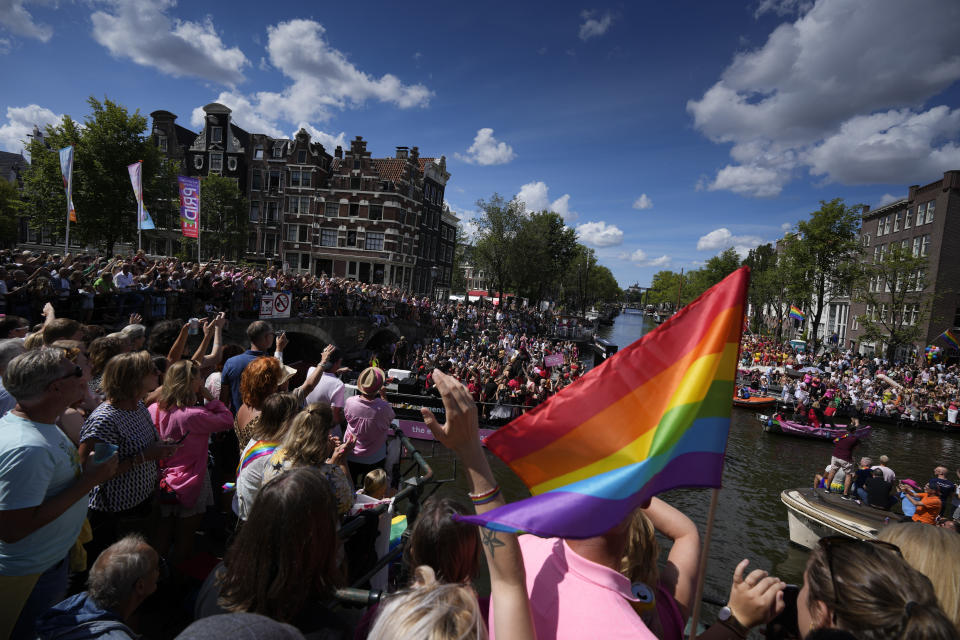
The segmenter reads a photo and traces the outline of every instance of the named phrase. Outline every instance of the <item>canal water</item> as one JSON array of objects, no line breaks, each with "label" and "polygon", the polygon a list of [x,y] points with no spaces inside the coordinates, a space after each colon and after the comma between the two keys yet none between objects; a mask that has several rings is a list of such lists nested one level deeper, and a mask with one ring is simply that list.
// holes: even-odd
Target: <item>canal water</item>
[{"label": "canal water", "polygon": [[[787,488],[812,485],[814,474],[829,464],[832,443],[764,433],[754,411],[733,408],[723,479],[707,568],[705,595],[726,599],[735,566],[742,558],[750,558],[752,568],[764,568],[789,583],[801,584],[807,551],[789,544],[786,509],[780,501],[780,492]],[[875,460],[885,453],[899,478],[913,478],[920,484],[929,479],[936,464],[942,462],[952,469],[960,467],[960,439],[935,432],[899,429],[893,426],[877,426],[855,452],[857,456],[869,455]],[[710,489],[684,489],[668,492],[660,496],[692,519],[704,534],[711,493]],[[639,314],[620,314],[613,326],[601,327],[599,335],[623,348],[654,328],[654,324]],[[431,454],[438,477],[451,480],[441,488],[441,493],[462,496],[467,489],[462,472],[454,468],[451,455],[440,446],[423,443],[426,454]],[[501,487],[510,502],[530,495],[512,471],[492,455],[488,454]],[[665,549],[670,544],[660,540]]]}]

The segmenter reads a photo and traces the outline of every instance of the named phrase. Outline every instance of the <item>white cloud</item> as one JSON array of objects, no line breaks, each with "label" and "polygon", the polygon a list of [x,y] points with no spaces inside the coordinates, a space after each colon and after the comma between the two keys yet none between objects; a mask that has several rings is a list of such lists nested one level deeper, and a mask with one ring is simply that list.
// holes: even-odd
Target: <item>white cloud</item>
[{"label": "white cloud", "polygon": [[311,136],[312,142],[318,142],[323,145],[327,152],[332,154],[334,149],[338,146],[347,147],[346,138],[346,134],[342,131],[335,136],[320,130],[306,122],[301,122],[290,138],[292,139],[300,128],[305,129]]},{"label": "white cloud", "polygon": [[598,37],[604,35],[613,24],[614,16],[611,12],[605,12],[597,18],[597,12],[592,10],[585,10],[581,13],[581,17],[584,21],[579,28],[579,37],[583,42],[593,37]]},{"label": "white cloud", "polygon": [[901,199],[902,196],[899,197],[892,194],[887,193],[882,195],[879,202],[877,203],[876,208],[881,207]]},{"label": "white cloud", "polygon": [[483,166],[502,164],[512,161],[516,156],[511,146],[502,141],[498,141],[493,135],[494,130],[490,128],[481,128],[477,132],[472,145],[467,150],[465,154],[454,154],[457,158],[466,162]]},{"label": "white cloud", "polygon": [[31,133],[35,124],[43,131],[47,125],[54,125],[59,124],[63,117],[48,109],[35,104],[22,107],[7,107],[7,122],[0,127],[0,149],[16,153],[26,148],[27,135]]},{"label": "white cloud", "polygon": [[[761,48],[736,54],[718,81],[697,100],[688,101],[687,108],[700,132],[716,143],[732,143],[731,156],[735,163],[720,170],[711,187],[753,196],[774,196],[804,167],[832,182],[859,183],[924,180],[956,165],[956,116],[946,107],[933,106],[923,111],[923,104],[960,79],[960,39],[956,38],[954,25],[960,22],[960,3],[935,0],[818,0],[809,9],[804,1],[778,0],[759,4],[758,12],[799,12],[795,22],[778,25]],[[918,15],[938,15],[925,26],[924,37],[911,39],[910,47],[890,47],[877,33],[896,33]],[[841,147],[846,151],[840,159],[829,155]],[[905,166],[915,167],[910,175],[897,174]],[[894,149],[904,150],[908,156],[896,155]]]},{"label": "white cloud", "polygon": [[655,258],[648,258],[647,254],[642,249],[638,249],[625,258],[638,266],[653,267],[657,267],[664,266],[670,263],[671,259],[669,256],[665,255]]},{"label": "white cloud", "polygon": [[272,118],[281,117],[293,122],[303,120],[328,120],[332,109],[361,105],[369,99],[393,104],[401,108],[424,107],[434,93],[422,84],[405,85],[395,76],[388,73],[378,78],[362,71],[349,61],[344,53],[330,46],[324,37],[325,27],[313,20],[296,19],[268,27],[268,50],[270,63],[294,82],[281,92],[258,92],[255,101],[259,112]]},{"label": "white cloud", "polygon": [[782,174],[775,170],[760,166],[740,165],[728,165],[718,172],[714,180],[707,186],[707,190],[729,190],[742,195],[757,197],[771,197],[779,195],[782,190],[785,179]]},{"label": "white cloud", "polygon": [[0,55],[8,54],[12,47],[11,39],[6,38],[0,38]]},{"label": "white cloud", "polygon": [[570,194],[565,194],[551,203],[548,194],[548,187],[542,180],[523,184],[514,199],[524,203],[527,212],[537,212],[545,210],[557,213],[567,222],[571,222],[580,217],[578,213],[570,209]]},{"label": "white cloud", "polygon": [[793,224],[789,222],[785,222],[781,224],[780,229],[785,232],[789,230],[793,227]]},{"label": "white cloud", "polygon": [[[221,92],[214,101],[223,104],[232,110],[231,119],[240,127],[250,132],[262,133],[275,138],[284,138],[285,134],[277,125],[273,118],[265,117],[247,97],[237,92]],[[197,106],[191,113],[191,126],[197,129],[202,128],[205,115],[202,106]]]},{"label": "white cloud", "polygon": [[633,209],[642,210],[649,209],[653,207],[652,201],[644,192],[640,197],[635,200],[632,206]]},{"label": "white cloud", "polygon": [[157,0],[153,2],[141,2],[137,0],[106,0],[108,11],[95,11],[91,16],[94,39],[118,58],[129,58],[140,65],[153,67],[164,73],[175,77],[194,76],[217,84],[233,86],[244,81],[243,68],[251,63],[238,47],[226,47],[216,30],[209,15],[202,23],[169,18],[166,12],[175,6],[175,0]]},{"label": "white cloud", "polygon": [[[0,0],[0,24],[15,35],[37,39],[43,42],[48,42],[53,34],[53,29],[48,25],[37,23],[25,6],[30,0]],[[47,5],[52,3],[43,0],[34,2],[34,4]]]},{"label": "white cloud", "polygon": [[599,247],[606,247],[618,245],[622,243],[624,234],[619,228],[614,225],[607,225],[604,221],[598,222],[588,222],[583,224],[577,225],[576,230],[578,237],[587,244]]},{"label": "white cloud", "polygon": [[699,238],[697,245],[697,250],[723,250],[733,247],[739,255],[745,256],[748,251],[763,243],[763,239],[757,236],[747,235],[738,236],[733,234],[726,228],[718,228]]},{"label": "white cloud", "polygon": [[755,12],[755,19],[766,13],[771,12],[781,17],[794,14],[802,14],[809,10],[813,5],[813,0],[761,0]]}]

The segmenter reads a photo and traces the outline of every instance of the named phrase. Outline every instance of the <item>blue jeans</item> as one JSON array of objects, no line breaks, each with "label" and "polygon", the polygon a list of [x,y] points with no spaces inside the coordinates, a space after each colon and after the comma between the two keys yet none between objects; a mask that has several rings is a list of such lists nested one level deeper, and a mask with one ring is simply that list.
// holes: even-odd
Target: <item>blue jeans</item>
[{"label": "blue jeans", "polygon": [[56,604],[62,601],[66,596],[69,561],[69,555],[62,560],[41,574],[20,614],[10,638],[12,640],[32,640],[36,638],[35,624],[38,617]]}]

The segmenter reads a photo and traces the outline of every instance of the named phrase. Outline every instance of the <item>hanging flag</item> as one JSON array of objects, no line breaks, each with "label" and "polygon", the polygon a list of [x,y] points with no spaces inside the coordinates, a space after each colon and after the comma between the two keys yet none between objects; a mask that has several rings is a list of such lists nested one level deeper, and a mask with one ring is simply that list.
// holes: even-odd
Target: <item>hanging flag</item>
[{"label": "hanging flag", "polygon": [[806,315],[800,308],[795,305],[791,305],[789,315],[792,319],[800,320],[801,322],[805,320]]},{"label": "hanging flag", "polygon": [[960,342],[954,334],[948,329],[943,332],[939,337],[943,337],[947,341],[955,348],[960,349]]},{"label": "hanging flag", "polygon": [[182,234],[186,237],[197,238],[199,230],[200,198],[200,182],[198,178],[178,176],[178,184]]},{"label": "hanging flag", "polygon": [[72,199],[72,175],[74,156],[74,148],[72,145],[59,150],[61,171],[66,195],[68,216],[69,222],[77,223],[76,211]]},{"label": "hanging flag", "polygon": [[544,536],[583,538],[599,535],[620,523],[631,511],[658,493],[680,487],[720,487],[729,426],[737,358],[750,270],[743,266],[659,326],[547,401],[487,437],[484,444],[510,466],[530,489],[533,497],[475,516],[457,518],[502,531],[522,531]]},{"label": "hanging flag", "polygon": [[135,197],[137,204],[138,230],[149,230],[156,229],[153,222],[143,203],[142,182],[142,162],[139,161],[128,166],[128,170]]}]

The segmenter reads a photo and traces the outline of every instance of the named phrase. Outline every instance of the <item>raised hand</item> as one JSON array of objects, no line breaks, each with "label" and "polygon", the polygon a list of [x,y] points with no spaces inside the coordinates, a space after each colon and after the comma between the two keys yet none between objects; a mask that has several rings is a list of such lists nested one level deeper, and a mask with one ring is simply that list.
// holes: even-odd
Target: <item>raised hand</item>
[{"label": "raised hand", "polygon": [[458,453],[480,448],[478,417],[476,405],[467,388],[453,377],[444,373],[438,369],[433,370],[433,382],[441,395],[446,415],[446,422],[441,425],[431,411],[425,407],[421,409],[425,423],[440,443]]},{"label": "raised hand", "polygon": [[748,629],[770,621],[784,609],[783,590],[786,584],[775,576],[769,576],[766,571],[758,569],[754,570],[744,578],[743,574],[750,561],[744,558],[737,566],[734,573],[728,605],[733,615],[739,623]]},{"label": "raised hand", "polygon": [[141,315],[137,313],[133,313],[129,315],[129,320],[128,324],[132,325],[137,324],[141,324],[143,319]]}]

